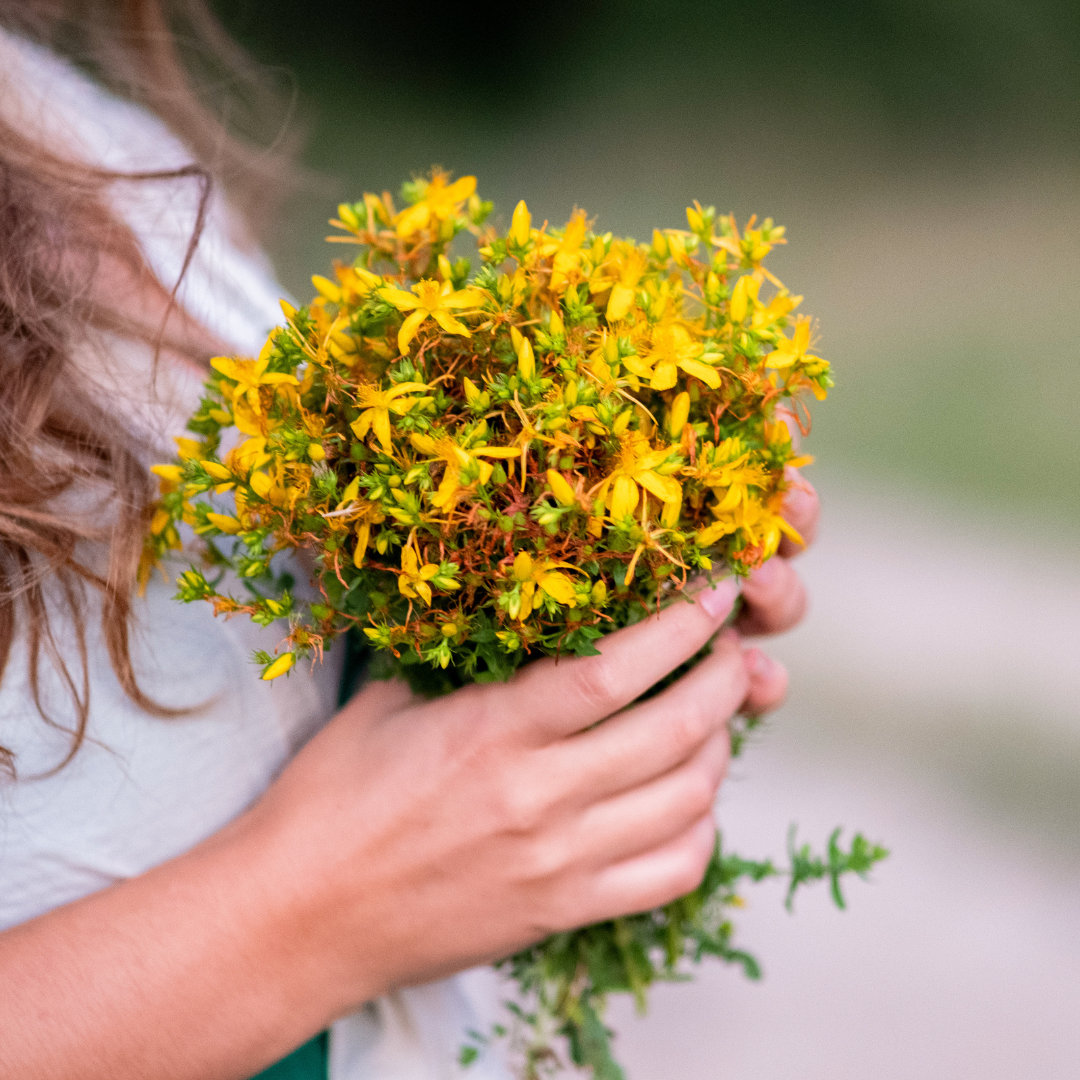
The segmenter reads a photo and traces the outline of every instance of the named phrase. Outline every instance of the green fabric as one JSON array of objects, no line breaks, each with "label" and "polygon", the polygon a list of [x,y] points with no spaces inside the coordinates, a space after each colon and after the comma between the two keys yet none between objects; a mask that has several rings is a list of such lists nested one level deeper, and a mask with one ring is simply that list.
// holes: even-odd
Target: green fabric
[{"label": "green fabric", "polygon": [[327,1080],[328,1072],[328,1032],[323,1032],[285,1058],[261,1073],[251,1080]]}]

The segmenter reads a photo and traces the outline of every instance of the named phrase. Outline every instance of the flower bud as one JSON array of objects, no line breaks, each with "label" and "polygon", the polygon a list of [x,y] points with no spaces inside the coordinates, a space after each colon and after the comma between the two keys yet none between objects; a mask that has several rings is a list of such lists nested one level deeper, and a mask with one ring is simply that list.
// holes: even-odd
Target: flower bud
[{"label": "flower bud", "polygon": [[342,202],[337,209],[338,217],[341,222],[353,229],[358,229],[362,226],[360,220],[353,208],[348,204]]},{"label": "flower bud", "polygon": [[262,675],[262,679],[267,681],[272,680],[286,673],[293,667],[295,660],[295,653],[289,652],[279,657],[266,667]]},{"label": "flower bud", "polygon": [[508,235],[509,241],[518,247],[524,247],[530,239],[531,215],[524,200],[520,200],[513,213],[511,225]]},{"label": "flower bud", "polygon": [[314,275],[311,280],[317,291],[324,297],[334,303],[340,303],[342,298],[342,292],[340,287],[322,275]]},{"label": "flower bud", "polygon": [[561,473],[555,470],[547,470],[546,478],[553,494],[558,502],[563,506],[573,506],[576,502],[576,497],[574,491]]},{"label": "flower bud", "polygon": [[676,396],[671,406],[668,423],[669,436],[674,440],[680,437],[684,426],[689,418],[690,398],[687,392],[683,391]]}]

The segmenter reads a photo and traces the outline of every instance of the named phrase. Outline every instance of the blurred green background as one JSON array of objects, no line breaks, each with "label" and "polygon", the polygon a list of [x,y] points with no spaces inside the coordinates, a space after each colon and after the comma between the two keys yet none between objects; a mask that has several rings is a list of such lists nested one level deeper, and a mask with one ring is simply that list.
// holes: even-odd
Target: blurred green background
[{"label": "blurred green background", "polygon": [[752,905],[739,927],[766,964],[766,984],[750,988],[722,970],[659,998],[648,1022],[616,1011],[632,1080],[686,1078],[876,1080],[1074,1080],[1080,1073],[1075,1010],[1080,984],[1080,554],[1072,536],[1080,519],[1080,10],[1075,0],[858,0],[724,4],[686,0],[484,5],[218,0],[226,25],[294,91],[315,180],[287,215],[272,252],[285,285],[302,298],[335,251],[320,241],[338,199],[391,188],[434,164],[477,177],[505,223],[520,197],[538,219],[561,223],[579,205],[605,230],[646,239],[654,226],[679,227],[693,198],[745,219],[755,212],[787,224],[790,242],[769,263],[818,321],[821,354],[833,362],[838,387],[814,412],[812,477],[826,505],[820,542],[800,563],[813,600],[804,626],[770,647],[792,671],[791,700],[723,790],[720,822],[746,853],[780,852],[786,823],[795,819],[820,838],[838,821],[861,827],[895,852],[842,919],[810,902],[789,925],[778,901]]},{"label": "blurred green background", "polygon": [[955,498],[988,501],[1060,525],[1080,520],[1080,448],[1077,311],[1080,225],[1075,196],[1080,150],[1080,5],[1066,0],[843,0],[827,3],[732,4],[682,0],[479,6],[418,2],[393,8],[377,3],[219,0],[219,10],[234,33],[293,86],[308,139],[307,163],[329,183],[296,203],[274,251],[285,283],[301,295],[330,254],[318,239],[337,198],[390,188],[435,164],[480,177],[480,189],[505,215],[524,197],[537,218],[562,222],[577,204],[614,232],[647,238],[654,225],[681,226],[684,208],[694,197],[740,216],[770,215],[789,226],[790,246],[774,256],[774,269],[820,320],[821,348],[837,369],[839,390],[822,413],[812,447],[826,461],[915,481]]}]

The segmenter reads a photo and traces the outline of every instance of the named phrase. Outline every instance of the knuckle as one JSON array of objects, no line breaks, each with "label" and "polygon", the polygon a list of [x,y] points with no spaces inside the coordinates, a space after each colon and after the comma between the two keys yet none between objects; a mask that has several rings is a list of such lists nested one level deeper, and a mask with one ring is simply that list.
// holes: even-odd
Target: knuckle
[{"label": "knuckle", "polygon": [[565,844],[558,843],[546,838],[538,838],[527,844],[522,851],[519,860],[519,872],[525,880],[531,883],[548,882],[559,877],[565,873],[570,863],[570,854]]},{"label": "knuckle", "polygon": [[711,844],[707,846],[695,836],[686,843],[674,863],[669,883],[674,896],[681,896],[692,892],[702,883],[712,852]]},{"label": "knuckle", "polygon": [[682,786],[682,806],[684,813],[696,820],[705,815],[712,808],[720,781],[714,776],[714,770],[704,763],[690,770]]},{"label": "knuckle", "polygon": [[683,705],[671,720],[664,738],[671,740],[677,748],[685,752],[691,752],[704,743],[714,728],[713,710],[700,700],[691,700]]},{"label": "knuckle", "polygon": [[610,661],[602,656],[583,658],[575,667],[573,679],[573,690],[599,718],[607,716],[616,709],[619,701],[618,684],[615,671]]},{"label": "knuckle", "polygon": [[533,836],[540,828],[543,822],[548,808],[546,799],[533,785],[520,782],[520,778],[516,778],[517,782],[508,780],[502,784],[497,801],[497,813],[502,831],[518,836]]},{"label": "knuckle", "polygon": [[694,826],[693,830],[687,838],[686,846],[676,867],[676,875],[679,879],[678,886],[681,893],[693,892],[700,884],[710,861],[713,857],[714,837],[712,831]]}]

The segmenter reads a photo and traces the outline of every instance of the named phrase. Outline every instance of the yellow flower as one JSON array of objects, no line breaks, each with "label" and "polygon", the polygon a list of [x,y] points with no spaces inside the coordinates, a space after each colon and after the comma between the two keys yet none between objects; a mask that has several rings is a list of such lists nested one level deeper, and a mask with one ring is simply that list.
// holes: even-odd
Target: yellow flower
[{"label": "yellow flower", "polygon": [[550,283],[549,288],[556,294],[562,293],[569,283],[570,277],[580,264],[582,256],[581,247],[584,241],[586,232],[586,217],[583,211],[577,211],[566,225],[562,238],[551,243],[541,250],[540,254],[544,255],[554,253]]},{"label": "yellow flower", "polygon": [[537,561],[527,552],[518,552],[514,561],[512,573],[514,580],[520,584],[520,598],[515,596],[510,603],[509,614],[523,622],[537,605],[534,601],[537,588],[564,606],[575,607],[577,602],[573,581],[565,574],[559,572],[558,568],[578,569],[569,563],[549,560]]},{"label": "yellow flower", "polygon": [[648,440],[639,432],[629,432],[622,436],[618,462],[615,468],[601,483],[597,497],[603,499],[610,509],[612,520],[618,522],[636,510],[640,496],[639,486],[654,495],[664,503],[677,503],[682,497],[681,485],[673,477],[662,475],[656,470],[667,462],[674,448],[652,449]]},{"label": "yellow flower", "polygon": [[694,340],[683,324],[675,322],[662,324],[653,331],[651,349],[642,358],[630,357],[624,359],[624,364],[629,370],[643,378],[650,377],[650,386],[656,390],[666,390],[675,386],[679,369],[703,382],[712,389],[718,388],[721,380],[718,372],[702,359],[703,346]]},{"label": "yellow flower", "polygon": [[751,321],[751,330],[769,337],[775,334],[774,325],[778,320],[785,317],[802,302],[803,296],[791,296],[786,289],[780,289],[767,306],[756,306]]},{"label": "yellow flower", "polygon": [[268,372],[272,342],[272,336],[264,346],[257,360],[218,357],[211,360],[211,366],[236,384],[228,391],[235,405],[243,398],[256,415],[261,415],[260,387],[266,385],[277,385],[284,384],[299,385],[298,379],[290,374]]},{"label": "yellow flower", "polygon": [[759,463],[751,461],[751,452],[743,450],[741,441],[737,438],[730,438],[720,443],[710,457],[710,445],[706,444],[702,455],[703,461],[697,472],[705,485],[711,488],[718,501],[712,509],[715,514],[724,513],[749,500],[748,488],[753,487],[763,488],[768,482],[769,474]]},{"label": "yellow flower", "polygon": [[810,320],[806,316],[798,318],[793,338],[779,337],[777,348],[766,356],[766,366],[776,369],[785,369],[797,363],[822,359],[808,354],[807,350],[810,346]]},{"label": "yellow flower", "polygon": [[780,515],[781,492],[765,501],[755,498],[742,502],[731,510],[722,511],[714,505],[712,512],[718,519],[713,525],[700,529],[695,538],[695,544],[700,547],[709,547],[721,538],[741,530],[747,546],[756,554],[755,564],[770,558],[778,548],[782,535],[786,535],[797,543],[804,544],[803,537]]},{"label": "yellow flower", "polygon": [[266,451],[267,438],[260,436],[247,439],[226,454],[224,470],[227,475],[239,475],[246,476],[254,469],[259,468],[271,459],[271,455]]},{"label": "yellow flower", "polygon": [[617,264],[618,278],[611,288],[606,314],[608,323],[616,323],[621,319],[625,319],[634,302],[634,290],[649,264],[649,255],[638,247],[633,247]]},{"label": "yellow flower", "polygon": [[487,457],[508,460],[520,456],[520,450],[513,447],[494,447],[464,448],[448,437],[435,438],[419,433],[410,435],[411,444],[422,453],[443,460],[446,466],[440,486],[430,497],[431,506],[442,511],[454,505],[458,491],[466,484],[463,474],[475,461],[478,467],[477,476],[481,484],[486,484],[493,471],[493,466],[479,458]]},{"label": "yellow flower", "polygon": [[398,583],[400,593],[410,599],[422,598],[429,607],[432,600],[432,592],[429,582],[439,574],[440,568],[438,564],[428,563],[421,566],[416,549],[409,544],[401,550],[401,572]]},{"label": "yellow flower", "polygon": [[358,568],[362,565],[370,540],[370,536],[372,525],[382,523],[386,518],[379,504],[365,500],[360,500],[358,505],[355,509],[357,541],[353,559],[354,565]]},{"label": "yellow flower", "polygon": [[729,318],[733,327],[741,326],[749,310],[756,310],[757,298],[761,283],[760,279],[752,275],[744,275],[735,283],[729,303]]},{"label": "yellow flower", "polygon": [[207,512],[207,519],[211,524],[223,532],[230,535],[234,535],[240,532],[243,527],[241,523],[237,518],[212,512]]},{"label": "yellow flower", "polygon": [[272,680],[286,673],[294,666],[295,658],[295,653],[289,652],[280,656],[269,665],[264,671],[262,677],[263,680]]},{"label": "yellow flower", "polygon": [[477,307],[483,303],[484,296],[480,291],[473,289],[454,290],[450,281],[440,282],[433,279],[425,279],[412,286],[412,293],[390,286],[379,289],[378,294],[399,311],[411,311],[404,321],[398,333],[398,347],[402,355],[406,354],[410,343],[423,323],[432,317],[445,332],[470,337],[470,330],[452,315],[450,311]]},{"label": "yellow flower", "polygon": [[393,220],[398,236],[407,238],[433,223],[437,226],[454,215],[476,190],[476,176],[463,177],[451,184],[447,184],[450,175],[440,170],[434,170],[431,181],[426,185],[422,199],[397,214]]},{"label": "yellow flower", "polygon": [[392,456],[393,452],[390,421],[390,410],[402,416],[415,404],[415,400],[404,396],[428,389],[426,384],[415,382],[403,382],[395,385],[388,390],[379,390],[374,384],[362,384],[357,389],[357,402],[364,410],[356,420],[351,423],[351,429],[358,439],[364,439],[369,431],[373,429],[380,444],[385,453]]},{"label": "yellow flower", "polygon": [[[732,236],[713,236],[712,243],[730,253],[739,261],[739,265],[763,274],[780,288],[780,282],[767,270],[760,265],[762,261],[776,245],[788,243],[783,237],[785,231],[784,227],[774,227],[771,219],[766,219],[758,229],[752,228],[757,218],[754,214],[748,221],[744,235],[740,238],[734,215],[727,219]],[[764,239],[767,231],[770,239]]]},{"label": "yellow flower", "polygon": [[376,288],[384,284],[383,279],[363,268],[338,265],[335,271],[340,283],[336,284],[322,275],[314,275],[311,280],[318,292],[326,299],[334,303],[356,306]]}]

